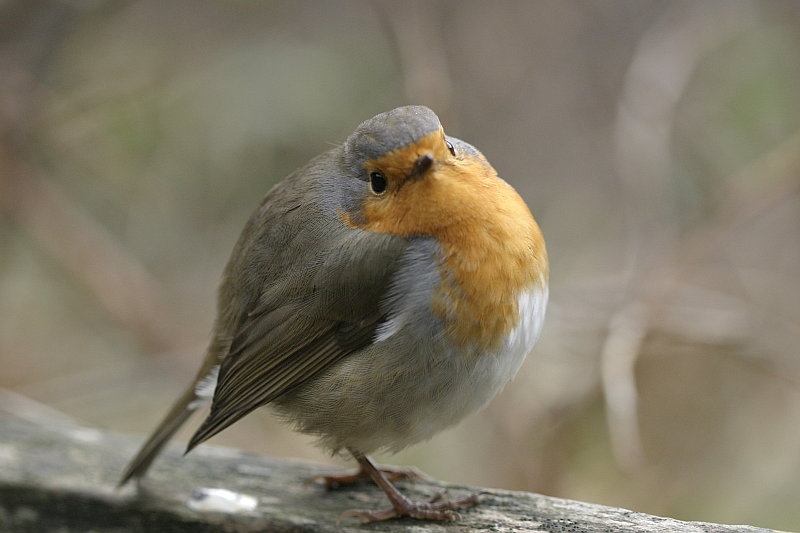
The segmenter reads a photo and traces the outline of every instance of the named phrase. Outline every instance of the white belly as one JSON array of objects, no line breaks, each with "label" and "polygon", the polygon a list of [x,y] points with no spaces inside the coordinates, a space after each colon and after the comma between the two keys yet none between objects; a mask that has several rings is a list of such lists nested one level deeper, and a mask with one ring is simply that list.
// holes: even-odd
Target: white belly
[{"label": "white belly", "polygon": [[547,287],[537,285],[518,296],[520,322],[508,335],[497,353],[467,356],[453,347],[430,327],[429,317],[420,317],[416,320],[402,317],[403,325],[371,346],[346,358],[315,378],[275,402],[276,411],[301,431],[318,436],[322,445],[335,450],[348,447],[367,453],[382,450],[393,452],[430,437],[482,407],[497,394],[516,373],[541,332],[548,295]]}]

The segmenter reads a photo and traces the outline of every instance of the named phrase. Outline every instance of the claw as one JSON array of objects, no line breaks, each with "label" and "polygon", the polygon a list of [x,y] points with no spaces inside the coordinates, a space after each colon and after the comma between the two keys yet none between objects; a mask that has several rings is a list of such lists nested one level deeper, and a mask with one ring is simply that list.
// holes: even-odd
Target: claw
[{"label": "claw", "polygon": [[474,505],[479,503],[478,495],[474,494],[461,500],[436,503],[442,498],[445,491],[441,491],[425,502],[416,502],[404,499],[391,508],[373,511],[365,510],[349,510],[340,515],[340,519],[353,516],[358,517],[362,523],[367,523],[405,517],[425,520],[452,521],[461,519],[461,514],[454,510]]},{"label": "claw", "polygon": [[454,510],[478,504],[479,498],[477,494],[473,494],[466,498],[454,501],[441,501],[446,491],[441,491],[427,501],[419,502],[412,501],[398,491],[390,481],[389,476],[400,474],[404,477],[408,477],[410,471],[414,477],[418,477],[422,474],[416,470],[396,470],[384,468],[378,469],[364,454],[350,448],[349,450],[362,468],[356,476],[367,477],[376,483],[386,495],[392,505],[392,508],[373,511],[363,510],[350,510],[343,513],[340,518],[355,516],[359,518],[362,523],[366,523],[404,517],[426,520],[458,520],[462,516]]}]

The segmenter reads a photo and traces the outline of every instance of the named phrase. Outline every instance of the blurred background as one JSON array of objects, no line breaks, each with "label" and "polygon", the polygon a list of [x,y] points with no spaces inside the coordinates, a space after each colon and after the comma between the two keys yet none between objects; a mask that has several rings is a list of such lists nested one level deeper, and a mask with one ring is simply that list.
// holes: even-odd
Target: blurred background
[{"label": "blurred background", "polygon": [[[476,145],[527,201],[546,234],[551,261],[551,305],[541,341],[511,385],[482,413],[427,442],[381,461],[416,465],[438,479],[531,491],[688,519],[800,530],[800,2],[784,1],[354,1],[334,3],[215,0],[0,0],[0,409],[22,416],[66,416],[92,426],[145,437],[193,375],[210,333],[218,276],[247,217],[270,186],[311,157],[344,140],[360,121],[407,102],[429,105],[439,114],[447,131]],[[211,441],[264,454],[337,462],[264,412],[250,416]]]}]

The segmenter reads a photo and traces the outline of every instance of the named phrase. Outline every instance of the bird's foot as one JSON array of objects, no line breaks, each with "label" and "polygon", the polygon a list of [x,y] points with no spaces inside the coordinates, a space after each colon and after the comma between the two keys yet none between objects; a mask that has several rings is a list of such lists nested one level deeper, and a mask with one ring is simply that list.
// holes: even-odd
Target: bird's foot
[{"label": "bird's foot", "polygon": [[349,510],[342,514],[341,518],[352,516],[358,517],[362,523],[366,523],[404,517],[426,520],[458,520],[462,516],[454,510],[478,504],[479,498],[477,494],[470,495],[469,497],[453,501],[449,500],[441,501],[444,491],[442,491],[428,501],[421,502],[413,501],[403,497],[394,501],[392,508],[374,511],[362,510]]},{"label": "bird's foot", "polygon": [[[304,484],[308,485],[320,481],[322,481],[328,489],[333,489],[344,486],[356,484],[365,481],[372,481],[371,475],[362,468],[355,473],[327,475],[322,474],[313,476],[307,479]],[[395,482],[401,480],[408,480],[412,481],[423,480],[430,480],[431,478],[421,471],[413,467],[395,467],[386,465],[382,465],[377,467],[380,472],[383,473],[390,482]]]}]

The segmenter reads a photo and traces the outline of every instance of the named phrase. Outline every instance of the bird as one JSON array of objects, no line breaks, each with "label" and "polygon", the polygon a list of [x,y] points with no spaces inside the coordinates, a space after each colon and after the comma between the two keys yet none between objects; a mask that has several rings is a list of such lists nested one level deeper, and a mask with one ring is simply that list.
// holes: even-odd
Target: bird
[{"label": "bird", "polygon": [[322,476],[329,486],[370,479],[387,495],[391,508],[345,512],[367,522],[404,517],[425,520],[454,520],[461,516],[456,510],[479,503],[476,495],[456,501],[413,501],[401,493],[392,482],[409,473],[376,466],[368,456],[377,452],[393,453],[429,438],[486,405],[514,376],[540,334],[548,299],[548,258],[542,233],[525,202],[473,145],[446,134],[436,114],[427,107],[410,104],[379,114],[361,123],[344,143],[316,157],[270,189],[247,222],[224,269],[217,293],[217,314],[205,359],[193,380],[123,472],[120,485],[143,476],[166,443],[195,410],[210,402],[208,415],[188,442],[187,452],[258,408],[266,406],[298,432],[313,436],[324,450],[352,456],[360,467],[356,475]]}]

